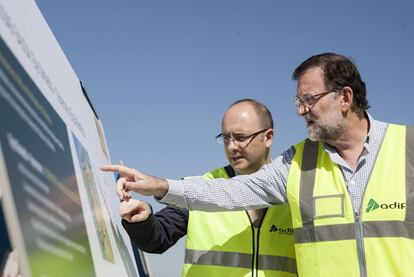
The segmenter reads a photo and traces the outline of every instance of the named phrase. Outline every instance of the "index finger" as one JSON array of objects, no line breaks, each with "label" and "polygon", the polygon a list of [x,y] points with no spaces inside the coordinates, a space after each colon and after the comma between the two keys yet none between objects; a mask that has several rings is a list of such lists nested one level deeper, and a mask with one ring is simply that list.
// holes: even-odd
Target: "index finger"
[{"label": "index finger", "polygon": [[116,172],[120,174],[122,176],[130,177],[134,177],[135,176],[134,171],[135,170],[122,165],[102,165],[101,168],[102,171],[109,172]]}]

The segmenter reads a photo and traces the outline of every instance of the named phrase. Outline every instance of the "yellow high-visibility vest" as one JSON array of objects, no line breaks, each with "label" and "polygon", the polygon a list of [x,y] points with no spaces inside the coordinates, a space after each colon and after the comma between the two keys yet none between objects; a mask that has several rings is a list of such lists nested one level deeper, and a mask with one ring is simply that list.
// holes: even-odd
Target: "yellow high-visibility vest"
[{"label": "yellow high-visibility vest", "polygon": [[[293,232],[289,207],[285,205],[276,205],[266,211],[259,228],[254,228],[246,211],[220,212],[213,213],[196,211],[190,211],[186,242],[185,264],[183,270],[183,276],[212,276],[216,277],[247,276],[269,276],[288,277],[297,276],[295,257]],[[229,178],[230,167],[216,169],[202,176],[209,179],[218,178]]]},{"label": "yellow high-visibility vest", "polygon": [[333,276],[337,277],[362,276],[374,277],[383,276],[414,276],[414,127],[389,125],[385,134],[363,196],[361,207],[354,208],[339,167],[322,148],[322,143],[312,142],[307,140],[295,145],[296,152],[289,173],[287,187],[288,200],[291,208],[295,239],[295,246],[299,276]]}]

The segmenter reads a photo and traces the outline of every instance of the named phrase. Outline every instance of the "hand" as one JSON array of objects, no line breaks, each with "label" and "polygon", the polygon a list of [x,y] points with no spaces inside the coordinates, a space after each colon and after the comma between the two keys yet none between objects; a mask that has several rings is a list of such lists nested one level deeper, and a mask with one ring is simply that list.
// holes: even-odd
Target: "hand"
[{"label": "hand", "polygon": [[121,217],[125,220],[131,223],[141,222],[147,220],[151,213],[151,209],[147,203],[146,202],[134,199],[130,199],[129,201],[123,201],[120,206],[119,212]]},{"label": "hand", "polygon": [[127,167],[122,165],[103,165],[100,170],[107,172],[115,172],[120,174],[121,178],[118,179],[116,191],[118,196],[123,200],[128,201],[131,197],[130,191],[133,191],[143,195],[149,196],[152,195],[158,198],[163,198],[168,191],[168,183],[166,180],[153,177],[142,173],[132,168]]}]

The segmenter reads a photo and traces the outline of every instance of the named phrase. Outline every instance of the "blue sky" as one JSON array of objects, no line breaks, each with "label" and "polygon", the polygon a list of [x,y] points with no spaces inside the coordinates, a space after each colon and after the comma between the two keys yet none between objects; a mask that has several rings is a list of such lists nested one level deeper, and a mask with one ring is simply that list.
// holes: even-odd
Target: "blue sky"
[{"label": "blue sky", "polygon": [[[291,78],[292,71],[302,61],[312,55],[323,52],[336,52],[351,57],[356,63],[367,86],[371,114],[377,119],[395,123],[414,124],[413,104],[414,100],[413,70],[414,64],[414,3],[410,1],[323,1],[181,0],[67,1],[36,0],[39,7],[77,74],[82,81],[103,123],[113,162],[123,160],[125,164],[155,176],[174,178],[191,175],[197,175],[226,164],[222,146],[215,144],[214,136],[219,133],[222,114],[231,103],[241,98],[254,98],[266,104],[273,114],[276,125],[276,137],[272,152],[274,157],[307,135],[303,120],[296,115],[292,99],[295,94],[295,83]],[[155,276],[180,276],[183,254],[183,242],[162,256],[151,255],[150,260]],[[148,198],[157,210],[162,207]]]}]

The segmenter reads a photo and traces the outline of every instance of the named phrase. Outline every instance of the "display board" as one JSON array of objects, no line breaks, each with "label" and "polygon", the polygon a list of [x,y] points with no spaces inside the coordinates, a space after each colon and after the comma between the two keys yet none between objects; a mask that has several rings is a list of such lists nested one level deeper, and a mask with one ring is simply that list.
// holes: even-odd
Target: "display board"
[{"label": "display board", "polygon": [[3,276],[149,276],[144,255],[136,251],[135,255],[127,235],[121,225],[117,212],[119,201],[115,194],[115,180],[114,175],[100,172],[99,165],[111,163],[102,125],[81,84],[33,0],[0,0],[0,219],[0,271]]}]

